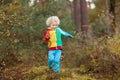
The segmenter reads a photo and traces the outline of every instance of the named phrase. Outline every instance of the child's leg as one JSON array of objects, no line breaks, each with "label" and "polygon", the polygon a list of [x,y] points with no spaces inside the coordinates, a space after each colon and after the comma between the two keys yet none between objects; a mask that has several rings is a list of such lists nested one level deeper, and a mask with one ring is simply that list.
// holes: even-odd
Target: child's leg
[{"label": "child's leg", "polygon": [[51,70],[52,68],[52,64],[54,61],[54,55],[55,51],[54,50],[50,50],[49,52],[48,50],[48,66]]},{"label": "child's leg", "polygon": [[54,72],[57,73],[59,72],[60,66],[60,60],[61,54],[61,50],[56,50],[56,52],[54,54]]}]

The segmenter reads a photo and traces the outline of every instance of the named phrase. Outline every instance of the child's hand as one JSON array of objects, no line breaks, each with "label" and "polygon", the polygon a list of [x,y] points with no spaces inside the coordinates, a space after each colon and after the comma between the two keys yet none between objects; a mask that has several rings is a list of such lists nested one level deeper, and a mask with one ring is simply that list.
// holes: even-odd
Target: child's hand
[{"label": "child's hand", "polygon": [[50,38],[49,35],[46,35],[46,38],[49,39]]},{"label": "child's hand", "polygon": [[70,38],[74,38],[74,36],[70,36]]}]

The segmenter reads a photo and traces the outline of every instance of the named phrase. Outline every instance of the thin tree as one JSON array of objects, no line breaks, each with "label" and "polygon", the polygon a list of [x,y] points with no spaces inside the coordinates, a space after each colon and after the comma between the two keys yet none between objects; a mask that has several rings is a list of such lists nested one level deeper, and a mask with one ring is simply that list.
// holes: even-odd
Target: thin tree
[{"label": "thin tree", "polygon": [[73,15],[74,21],[76,28],[76,33],[79,33],[80,31],[80,7],[79,0],[74,0],[73,3]]},{"label": "thin tree", "polygon": [[109,5],[109,11],[111,22],[110,21],[110,26],[109,30],[112,35],[115,33],[115,27],[116,29],[115,20],[115,0],[110,0]]},{"label": "thin tree", "polygon": [[109,1],[111,0],[105,0],[105,21],[108,31],[107,29],[108,33],[110,33],[109,28],[110,21],[109,14]]},{"label": "thin tree", "polygon": [[83,35],[83,41],[86,42],[88,38],[87,31],[88,33],[88,20],[87,13],[88,15],[87,8],[87,4],[85,0],[80,0],[80,6],[81,20],[81,28]]}]

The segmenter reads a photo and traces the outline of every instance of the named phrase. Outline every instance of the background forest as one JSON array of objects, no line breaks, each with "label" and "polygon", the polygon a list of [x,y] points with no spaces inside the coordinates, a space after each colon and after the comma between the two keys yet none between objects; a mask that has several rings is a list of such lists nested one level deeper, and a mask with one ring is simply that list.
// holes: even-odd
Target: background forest
[{"label": "background forest", "polygon": [[73,34],[74,38],[70,39],[63,37],[63,50],[61,60],[61,68],[60,73],[57,80],[120,80],[120,24],[120,0],[85,0],[70,0],[0,0],[0,80],[56,80],[56,76],[52,75],[47,67],[47,44],[42,41],[42,37],[44,32],[47,27],[45,23],[47,18],[54,15],[59,16],[61,23],[59,26],[64,30],[72,34]]}]

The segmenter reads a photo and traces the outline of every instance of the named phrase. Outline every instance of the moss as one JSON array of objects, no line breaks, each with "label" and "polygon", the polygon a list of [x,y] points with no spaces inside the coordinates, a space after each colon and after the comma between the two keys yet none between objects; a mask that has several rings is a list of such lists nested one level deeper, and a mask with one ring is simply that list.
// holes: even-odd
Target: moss
[{"label": "moss", "polygon": [[28,71],[23,73],[26,79],[29,79],[38,80],[39,78],[44,79],[47,77],[46,75],[48,71],[48,70],[47,66],[41,66],[39,67],[33,67],[29,70]]},{"label": "moss", "polygon": [[49,68],[48,70],[47,66],[42,66],[38,67],[33,67],[26,72],[24,72],[24,75],[25,79],[32,80],[52,80],[56,79],[61,80],[94,80],[96,79],[92,78],[88,75],[81,75],[74,71],[76,70],[72,69],[66,68],[61,69],[60,73],[58,74],[50,73]]}]

